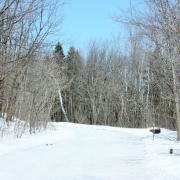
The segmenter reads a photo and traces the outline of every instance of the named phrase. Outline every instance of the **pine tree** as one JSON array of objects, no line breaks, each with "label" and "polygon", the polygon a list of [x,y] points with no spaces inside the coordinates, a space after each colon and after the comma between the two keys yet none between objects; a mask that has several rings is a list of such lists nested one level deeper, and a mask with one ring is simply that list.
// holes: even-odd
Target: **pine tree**
[{"label": "pine tree", "polygon": [[67,111],[71,121],[74,122],[78,122],[78,120],[76,117],[77,113],[77,107],[79,106],[80,102],[79,103],[80,97],[79,99],[79,94],[80,78],[80,73],[82,69],[83,64],[82,62],[82,58],[77,50],[72,46],[73,47],[70,47],[66,58],[67,68],[67,75],[70,81],[72,81],[69,87],[69,88],[66,89],[65,94],[66,99],[65,103],[66,103],[65,105],[67,109]]},{"label": "pine tree", "polygon": [[63,62],[65,56],[64,53],[62,46],[60,42],[58,42],[55,47],[54,55],[57,62],[59,65],[62,61]]},{"label": "pine tree", "polygon": [[71,79],[72,77],[74,78],[78,75],[79,71],[82,67],[82,58],[77,50],[72,46],[72,48],[71,46],[68,52],[67,59],[68,71],[68,75]]},{"label": "pine tree", "polygon": [[[65,57],[64,52],[62,46],[60,42],[57,42],[57,43],[54,50],[54,58],[57,63],[61,69],[62,66],[64,69],[67,69],[65,68],[66,66],[65,61]],[[63,121],[64,119],[63,111],[59,108],[60,106],[59,97],[57,96],[54,101],[51,113],[51,120],[56,121]]]}]

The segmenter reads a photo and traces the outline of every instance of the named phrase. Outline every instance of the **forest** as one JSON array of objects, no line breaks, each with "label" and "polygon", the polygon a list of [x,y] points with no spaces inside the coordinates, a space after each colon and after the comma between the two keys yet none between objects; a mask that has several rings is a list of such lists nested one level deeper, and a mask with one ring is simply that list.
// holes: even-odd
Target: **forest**
[{"label": "forest", "polygon": [[[17,137],[21,137],[25,130],[28,129],[31,134],[46,128],[48,122],[53,121],[57,122],[62,121],[85,124],[135,128],[145,128],[156,126],[178,131],[176,139],[180,140],[180,0],[148,0],[143,2],[146,7],[146,11],[140,10],[129,9],[129,13],[123,14],[119,13],[111,19],[116,23],[122,24],[126,27],[128,34],[126,45],[127,52],[123,52],[116,41],[110,40],[99,42],[96,40],[90,42],[85,55],[76,47],[71,46],[65,55],[60,36],[53,47],[48,41],[56,26],[61,26],[61,22],[56,20],[56,10],[60,11],[64,4],[62,1],[30,0],[2,0],[0,3],[0,117],[4,118],[7,125],[14,120],[16,124],[15,129]],[[3,136],[4,124],[0,124],[0,132]]]}]

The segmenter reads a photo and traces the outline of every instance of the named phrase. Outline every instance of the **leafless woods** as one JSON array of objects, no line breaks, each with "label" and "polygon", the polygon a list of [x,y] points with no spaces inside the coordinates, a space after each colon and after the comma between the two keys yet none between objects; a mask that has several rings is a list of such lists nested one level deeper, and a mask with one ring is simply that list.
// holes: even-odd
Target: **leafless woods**
[{"label": "leafless woods", "polygon": [[127,16],[116,16],[115,21],[126,24],[130,30],[127,52],[122,52],[115,42],[109,41],[102,43],[98,43],[94,42],[90,43],[86,59],[83,58],[80,53],[75,47],[71,47],[68,52],[67,56],[64,55],[62,46],[59,42],[51,54],[46,53],[44,40],[51,32],[56,24],[53,18],[55,4],[47,2],[43,0],[31,0],[27,1],[19,0],[3,0],[0,5],[0,108],[1,116],[5,117],[7,125],[15,117],[25,121],[17,121],[17,136],[21,136],[26,126],[28,126],[31,133],[46,127],[48,121],[68,121],[78,123],[96,124],[123,127],[140,128],[149,127],[154,125],[178,130],[178,141],[180,138],[180,115],[179,111],[180,105],[180,73],[180,2],[177,0],[172,1],[168,0],[152,0],[144,1],[146,7],[146,11],[140,13],[132,14],[133,8]]}]

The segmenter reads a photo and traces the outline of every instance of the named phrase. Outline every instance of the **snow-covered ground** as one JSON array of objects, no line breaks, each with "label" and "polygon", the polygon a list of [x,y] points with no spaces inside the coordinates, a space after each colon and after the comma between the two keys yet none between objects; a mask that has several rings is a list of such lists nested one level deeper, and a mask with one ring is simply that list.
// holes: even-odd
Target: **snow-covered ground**
[{"label": "snow-covered ground", "polygon": [[[163,129],[161,134],[156,136],[154,141],[152,141],[152,135],[148,129],[135,129],[117,128],[101,126],[92,126],[68,123],[54,123],[56,130],[50,130],[34,135],[25,135],[20,139],[15,139],[8,137],[0,138],[0,180],[145,180],[180,180],[180,143],[175,141],[175,132],[170,131]],[[170,155],[169,152],[170,147],[175,149],[175,154]]]}]

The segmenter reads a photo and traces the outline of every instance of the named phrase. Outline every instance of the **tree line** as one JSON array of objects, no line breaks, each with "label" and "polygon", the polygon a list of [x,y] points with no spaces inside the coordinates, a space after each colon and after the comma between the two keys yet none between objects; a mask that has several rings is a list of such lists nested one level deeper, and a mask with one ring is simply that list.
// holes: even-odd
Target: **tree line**
[{"label": "tree line", "polygon": [[[133,44],[133,53],[129,56],[124,56],[121,52],[106,44],[99,44],[95,42],[91,43],[88,52],[86,63],[84,63],[84,60],[73,47],[71,47],[67,56],[62,59],[60,59],[61,63],[57,63],[64,67],[65,71],[69,74],[68,81],[73,81],[62,91],[65,110],[68,116],[68,120],[71,122],[104,125],[135,128],[146,128],[154,125],[167,128],[175,129],[176,125],[175,103],[174,103],[173,99],[167,98],[165,93],[170,93],[167,88],[161,87],[161,83],[164,86],[162,79],[159,75],[159,66],[153,64],[155,53],[144,47],[138,39],[135,46]],[[59,107],[59,102],[57,99],[57,104],[53,109],[51,116],[52,121],[66,121],[63,113]]]}]

